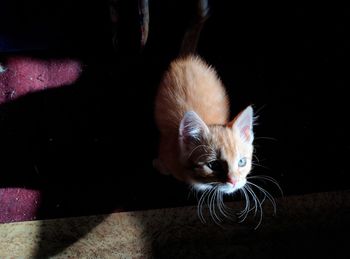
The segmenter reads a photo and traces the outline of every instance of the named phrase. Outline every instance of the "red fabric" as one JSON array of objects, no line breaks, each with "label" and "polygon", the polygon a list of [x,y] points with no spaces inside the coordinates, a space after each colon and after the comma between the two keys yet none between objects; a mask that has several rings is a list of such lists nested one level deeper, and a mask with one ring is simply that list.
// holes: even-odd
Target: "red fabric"
[{"label": "red fabric", "polygon": [[[0,104],[10,101],[32,92],[40,91],[45,89],[57,87],[74,83],[80,76],[82,66],[79,61],[71,59],[56,59],[46,60],[29,57],[20,56],[8,57],[8,58],[1,62],[2,68],[0,72]],[[18,188],[4,188],[0,190],[0,223],[32,220],[36,219],[36,214],[40,204],[40,191]]]},{"label": "red fabric", "polygon": [[5,72],[0,73],[0,104],[17,98],[28,93],[70,84],[77,80],[81,72],[82,65],[79,61],[71,59],[59,59],[45,60],[29,57],[15,56],[17,57],[10,57],[4,62],[2,62],[2,66],[5,68]]},{"label": "red fabric", "polygon": [[6,188],[4,189],[0,189],[0,223],[7,223],[12,222],[33,220],[36,219],[36,214],[38,209],[40,205],[40,192],[36,190],[32,190],[19,188]]}]

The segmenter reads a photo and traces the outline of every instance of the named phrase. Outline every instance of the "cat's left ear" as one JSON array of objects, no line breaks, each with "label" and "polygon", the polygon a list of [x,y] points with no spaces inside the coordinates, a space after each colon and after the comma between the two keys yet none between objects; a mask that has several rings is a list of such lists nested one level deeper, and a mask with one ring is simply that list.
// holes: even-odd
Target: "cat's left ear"
[{"label": "cat's left ear", "polygon": [[179,138],[182,144],[195,144],[208,134],[209,134],[209,129],[203,120],[193,111],[190,111],[185,113],[183,118],[181,122],[180,121],[179,134]]},{"label": "cat's left ear", "polygon": [[245,141],[251,144],[252,143],[254,139],[253,128],[253,110],[251,106],[248,106],[248,107],[237,115],[228,125],[228,126],[233,128],[234,127],[239,130],[240,134],[244,141]]}]

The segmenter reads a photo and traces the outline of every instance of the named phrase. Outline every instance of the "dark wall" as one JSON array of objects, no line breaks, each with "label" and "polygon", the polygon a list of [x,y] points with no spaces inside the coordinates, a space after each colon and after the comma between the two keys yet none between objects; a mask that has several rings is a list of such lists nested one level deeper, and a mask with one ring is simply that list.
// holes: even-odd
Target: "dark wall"
[{"label": "dark wall", "polygon": [[273,137],[276,141],[257,139],[257,155],[263,160],[261,164],[271,169],[264,172],[276,176],[287,193],[294,193],[333,190],[348,188],[346,159],[349,155],[350,145],[347,135],[349,128],[347,121],[349,95],[346,89],[349,84],[348,72],[349,68],[347,61],[349,57],[349,27],[347,23],[350,14],[348,9],[341,6],[303,5],[227,5],[227,1],[218,1],[213,7],[213,14],[203,35],[201,53],[218,68],[223,79],[230,91],[234,111],[249,103],[253,103],[258,111],[256,137]]}]

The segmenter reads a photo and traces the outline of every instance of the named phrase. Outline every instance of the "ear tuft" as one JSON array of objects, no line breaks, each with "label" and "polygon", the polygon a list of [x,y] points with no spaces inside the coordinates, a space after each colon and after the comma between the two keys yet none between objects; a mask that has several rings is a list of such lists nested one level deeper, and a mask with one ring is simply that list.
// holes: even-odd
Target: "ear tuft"
[{"label": "ear tuft", "polygon": [[179,136],[183,143],[190,143],[194,141],[200,140],[203,136],[209,133],[209,130],[207,126],[199,116],[193,111],[188,111],[190,112],[186,112],[182,120],[181,121],[179,128]]},{"label": "ear tuft", "polygon": [[237,128],[239,131],[241,136],[244,140],[245,141],[249,143],[252,143],[254,138],[253,129],[253,110],[251,106],[248,106],[248,107],[237,115],[233,121],[229,123],[229,126]]}]

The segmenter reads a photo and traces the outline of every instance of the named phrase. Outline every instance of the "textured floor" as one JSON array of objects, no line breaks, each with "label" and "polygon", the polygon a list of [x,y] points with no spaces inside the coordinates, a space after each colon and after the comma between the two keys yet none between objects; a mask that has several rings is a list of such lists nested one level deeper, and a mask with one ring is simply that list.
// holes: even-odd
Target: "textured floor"
[{"label": "textured floor", "polygon": [[[272,208],[267,204],[264,208],[264,220],[258,229],[254,231],[257,221],[252,217],[242,224],[224,222],[219,226],[210,221],[204,225],[199,221],[194,207],[189,207],[121,213],[106,215],[4,224],[0,225],[0,257],[46,258],[50,257],[67,258],[168,258],[297,258],[315,256],[319,258],[345,258],[347,239],[342,237],[350,231],[350,191],[319,193],[301,196],[286,197],[278,200],[278,208],[276,217],[272,215]],[[231,207],[239,209],[242,204],[238,203],[230,203]]]}]

